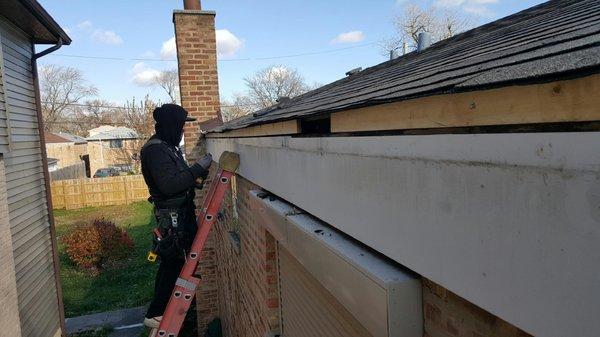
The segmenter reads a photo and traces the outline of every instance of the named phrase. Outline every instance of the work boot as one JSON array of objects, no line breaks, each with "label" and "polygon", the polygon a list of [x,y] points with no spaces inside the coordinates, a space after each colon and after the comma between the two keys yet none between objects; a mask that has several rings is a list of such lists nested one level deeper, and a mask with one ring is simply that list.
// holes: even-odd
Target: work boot
[{"label": "work boot", "polygon": [[148,318],[146,317],[144,320],[144,325],[147,327],[154,329],[158,328],[162,319],[162,316],[156,316],[158,317]]}]

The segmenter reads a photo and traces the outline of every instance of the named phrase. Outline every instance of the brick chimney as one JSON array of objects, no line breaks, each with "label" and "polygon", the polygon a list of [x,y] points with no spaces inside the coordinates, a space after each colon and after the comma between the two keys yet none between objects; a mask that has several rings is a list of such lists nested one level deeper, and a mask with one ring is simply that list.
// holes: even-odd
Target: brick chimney
[{"label": "brick chimney", "polygon": [[201,11],[200,0],[184,0],[184,10],[175,10],[173,16],[177,51],[181,104],[193,117],[197,118],[197,122],[187,123],[184,131],[186,156],[191,162],[204,152],[200,129],[206,129],[221,121],[217,66],[215,24],[215,11]]},{"label": "brick chimney", "polygon": [[[175,10],[173,14],[177,51],[181,104],[197,121],[192,123],[188,122],[184,128],[185,150],[187,160],[192,162],[205,153],[205,146],[201,131],[221,122],[217,64],[215,26],[215,12],[201,10],[200,0],[184,0],[184,10]],[[204,335],[208,323],[218,316],[217,299],[216,264],[214,246],[214,230],[206,242],[198,269],[202,277],[201,285],[197,292],[196,299],[196,305],[199,335]],[[197,191],[196,205],[201,204],[204,193]]]}]

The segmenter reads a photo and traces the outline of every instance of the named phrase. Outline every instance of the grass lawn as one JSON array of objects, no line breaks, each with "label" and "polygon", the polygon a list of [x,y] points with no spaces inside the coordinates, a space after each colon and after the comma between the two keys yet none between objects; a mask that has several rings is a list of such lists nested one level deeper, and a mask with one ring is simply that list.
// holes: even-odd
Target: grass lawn
[{"label": "grass lawn", "polygon": [[[72,210],[55,210],[54,213],[59,244],[59,250],[61,265],[61,276],[65,313],[67,317],[134,307],[148,304],[153,294],[154,276],[157,265],[147,262],[146,256],[151,244],[151,232],[153,227],[152,206],[149,202],[138,202],[130,205],[97,207]],[[134,250],[125,268],[104,271],[99,275],[95,277],[81,271],[72,263],[64,252],[64,247],[61,243],[60,237],[65,234],[78,222],[86,222],[102,217],[114,222],[119,226],[126,229],[134,242]]]}]

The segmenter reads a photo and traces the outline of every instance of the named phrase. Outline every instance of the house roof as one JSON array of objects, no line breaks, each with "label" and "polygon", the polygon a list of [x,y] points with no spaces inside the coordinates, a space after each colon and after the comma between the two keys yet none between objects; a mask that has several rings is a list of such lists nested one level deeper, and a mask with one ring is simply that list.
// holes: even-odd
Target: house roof
[{"label": "house roof", "polygon": [[478,90],[517,84],[542,83],[564,78],[580,77],[600,71],[600,0],[552,0],[439,42],[420,52],[412,52],[396,59],[382,63],[287,101],[226,123],[213,131],[220,132],[273,122],[325,114],[333,112],[433,95]]},{"label": "house roof", "polygon": [[136,131],[126,127],[101,126],[101,127],[95,129],[89,130],[90,136],[85,139],[89,141],[98,140],[124,139],[138,139],[139,137]]},{"label": "house roof", "polygon": [[58,133],[47,132],[44,134],[45,142],[48,143],[69,143],[82,144],[87,142],[85,138],[67,133],[60,132]]},{"label": "house roof", "polygon": [[77,144],[82,144],[87,142],[85,138],[75,135],[67,133],[61,132],[59,132],[58,135],[73,142]]},{"label": "house roof", "polygon": [[0,3],[0,14],[31,36],[33,37],[33,42],[37,44],[57,44],[61,39],[63,44],[67,45],[71,43],[71,39],[66,33],[42,6],[35,0],[2,0]]}]

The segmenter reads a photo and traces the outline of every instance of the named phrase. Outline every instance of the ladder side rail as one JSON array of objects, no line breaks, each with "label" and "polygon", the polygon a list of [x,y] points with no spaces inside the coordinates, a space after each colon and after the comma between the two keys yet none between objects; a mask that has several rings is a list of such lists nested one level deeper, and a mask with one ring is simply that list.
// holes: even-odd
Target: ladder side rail
[{"label": "ladder side rail", "polygon": [[203,208],[200,213],[200,218],[198,219],[199,227],[186,261],[178,279],[168,303],[166,310],[158,330],[158,337],[177,337],[196,290],[202,280],[193,276],[196,270],[199,259],[211,229],[217,219],[217,213],[221,206],[224,197],[229,186],[233,173],[219,169],[212,182],[203,204]]},{"label": "ladder side rail", "polygon": [[216,186],[204,214],[202,219],[199,219],[200,226],[199,224],[198,232],[195,237],[188,255],[188,262],[184,266],[181,273],[182,276],[189,276],[194,275],[201,254],[211,229],[217,220],[217,214],[220,208],[224,197],[228,188],[232,173],[227,171],[219,170],[212,185]]}]

